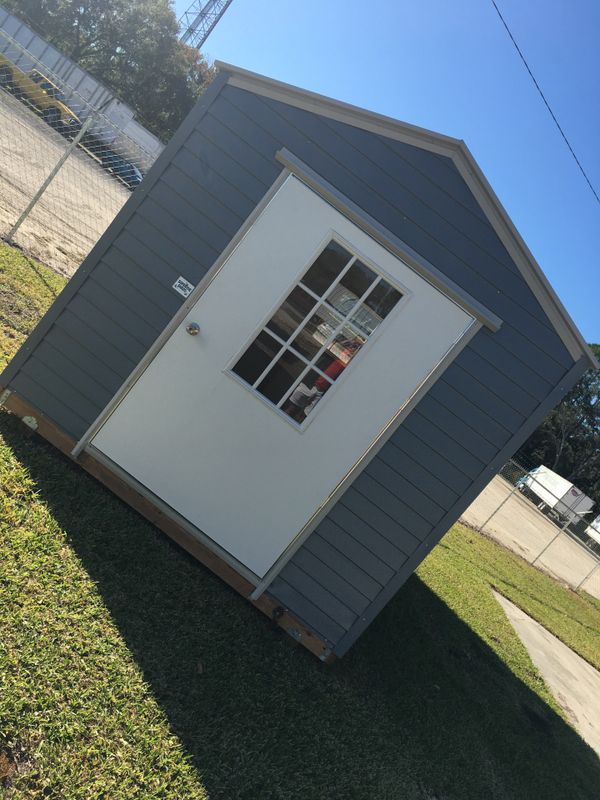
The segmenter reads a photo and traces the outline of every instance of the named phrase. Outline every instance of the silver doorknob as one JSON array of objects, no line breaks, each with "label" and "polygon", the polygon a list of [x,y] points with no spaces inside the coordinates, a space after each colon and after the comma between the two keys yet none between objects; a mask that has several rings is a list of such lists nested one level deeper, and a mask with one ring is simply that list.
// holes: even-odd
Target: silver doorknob
[{"label": "silver doorknob", "polygon": [[200,331],[200,326],[195,322],[191,322],[186,325],[186,331],[189,335],[194,336],[198,335]]}]

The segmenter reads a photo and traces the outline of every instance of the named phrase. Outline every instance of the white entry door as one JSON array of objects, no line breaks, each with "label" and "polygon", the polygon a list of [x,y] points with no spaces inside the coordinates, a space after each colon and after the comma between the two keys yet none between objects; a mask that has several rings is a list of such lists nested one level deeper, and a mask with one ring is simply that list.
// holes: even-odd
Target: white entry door
[{"label": "white entry door", "polygon": [[[93,438],[91,444],[194,525],[220,549],[261,579],[440,361],[473,323],[473,318],[292,175],[280,187],[183,320]],[[185,327],[196,322],[200,333],[190,336]]]}]

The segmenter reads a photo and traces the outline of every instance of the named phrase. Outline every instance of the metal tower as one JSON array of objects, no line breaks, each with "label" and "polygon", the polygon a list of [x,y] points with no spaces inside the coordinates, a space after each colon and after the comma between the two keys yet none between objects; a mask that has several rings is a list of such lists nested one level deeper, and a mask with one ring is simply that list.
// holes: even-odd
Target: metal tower
[{"label": "metal tower", "polygon": [[233,0],[194,0],[191,6],[183,15],[179,21],[181,28],[180,40],[185,44],[199,49],[203,44]]}]

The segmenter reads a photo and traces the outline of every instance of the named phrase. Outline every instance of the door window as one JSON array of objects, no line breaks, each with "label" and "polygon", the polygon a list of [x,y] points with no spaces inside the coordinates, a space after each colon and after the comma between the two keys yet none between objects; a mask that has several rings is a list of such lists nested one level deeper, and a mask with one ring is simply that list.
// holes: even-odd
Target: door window
[{"label": "door window", "polygon": [[231,371],[266,400],[288,416],[295,424],[302,425],[369,338],[402,297],[401,292],[335,240],[331,240],[306,271],[298,283],[233,366]]}]

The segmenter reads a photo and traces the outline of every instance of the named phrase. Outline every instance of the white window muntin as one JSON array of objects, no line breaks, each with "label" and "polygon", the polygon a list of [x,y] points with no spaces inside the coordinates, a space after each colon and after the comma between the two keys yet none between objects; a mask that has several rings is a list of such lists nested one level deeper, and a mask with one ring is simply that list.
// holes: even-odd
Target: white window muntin
[{"label": "white window muntin", "polygon": [[[365,350],[379,335],[380,330],[388,321],[386,315],[371,333],[366,333],[351,321],[352,309],[343,316],[333,305],[329,310],[342,318],[310,361],[290,344],[304,328],[307,322],[332,293],[357,259],[375,273],[376,278],[353,304],[353,309],[359,309],[363,302],[382,280],[398,291],[401,296],[392,309],[395,313],[410,300],[412,292],[338,233],[331,229],[300,270],[296,279],[248,338],[243,346],[222,371],[242,386],[253,396],[290,424],[298,432],[302,433],[315,416],[310,415],[300,424],[280,409],[300,384],[309,371],[313,371],[328,381],[330,387],[319,402],[319,406],[323,405],[343,376],[332,380],[317,367],[316,363],[340,331],[347,326],[366,339],[360,350]],[[332,240],[350,253],[351,258],[321,296],[317,294],[301,281]],[[278,402],[274,403],[256,389],[286,349],[305,364],[304,368]],[[309,311],[286,340],[266,326],[296,286],[313,298],[314,303]],[[233,372],[233,368],[263,331],[280,345],[265,368],[251,384]],[[357,358],[352,358],[343,372],[350,370]]]}]

